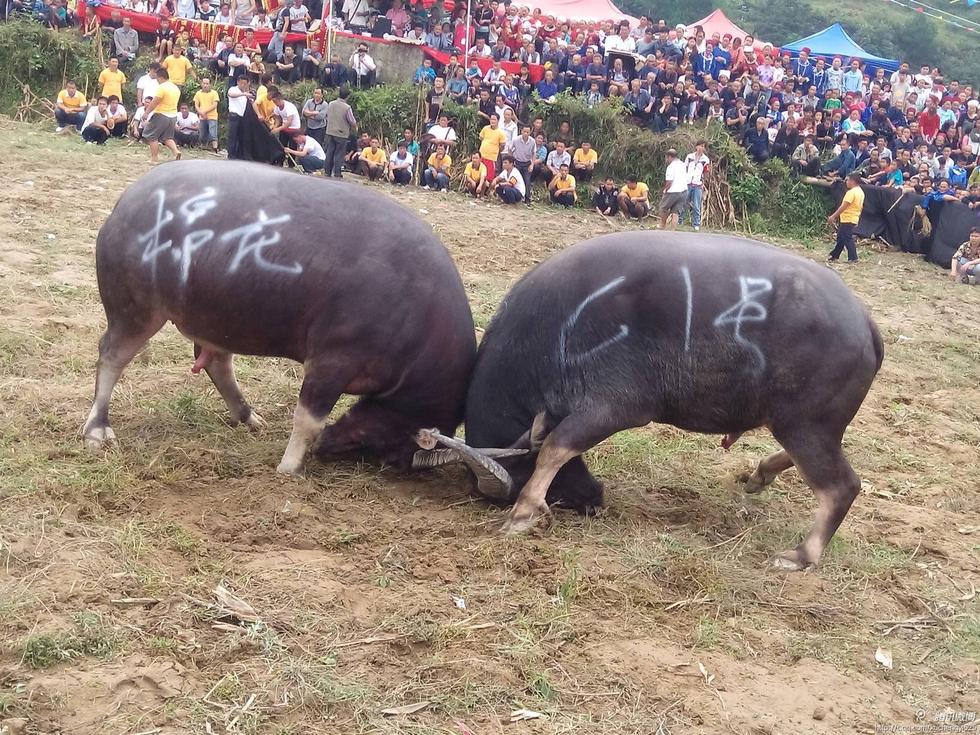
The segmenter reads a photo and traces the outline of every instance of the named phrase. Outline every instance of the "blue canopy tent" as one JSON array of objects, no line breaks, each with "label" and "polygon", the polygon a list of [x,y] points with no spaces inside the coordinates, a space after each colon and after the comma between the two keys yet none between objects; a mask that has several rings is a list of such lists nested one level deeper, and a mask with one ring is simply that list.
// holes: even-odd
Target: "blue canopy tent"
[{"label": "blue canopy tent", "polygon": [[899,61],[876,56],[865,51],[851,38],[839,23],[835,23],[826,29],[781,47],[782,52],[788,52],[795,57],[804,48],[809,48],[811,57],[818,56],[826,57],[828,64],[834,56],[841,56],[846,67],[849,58],[856,58],[866,63],[867,67],[866,72],[872,74],[879,66],[889,72],[897,71],[900,65]]}]

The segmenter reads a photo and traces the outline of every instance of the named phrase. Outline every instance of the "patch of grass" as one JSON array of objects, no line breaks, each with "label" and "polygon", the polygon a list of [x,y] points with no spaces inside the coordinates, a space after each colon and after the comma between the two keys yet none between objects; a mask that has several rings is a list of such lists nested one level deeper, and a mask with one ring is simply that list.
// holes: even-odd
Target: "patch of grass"
[{"label": "patch of grass", "polygon": [[698,622],[692,636],[692,647],[697,648],[711,650],[717,648],[721,640],[722,634],[721,627],[716,619],[707,617],[702,617]]},{"label": "patch of grass", "polygon": [[971,615],[961,621],[955,630],[949,645],[949,650],[956,655],[961,656],[971,661],[980,661],[980,615]]},{"label": "patch of grass", "polygon": [[0,692],[0,718],[14,714],[17,706],[17,698],[15,694],[8,692]]},{"label": "patch of grass", "polygon": [[578,551],[574,549],[569,549],[562,552],[562,572],[563,576],[560,581],[557,591],[558,596],[562,603],[567,606],[578,596],[580,589],[580,584],[581,568],[577,559],[578,555]]},{"label": "patch of grass", "polygon": [[876,578],[908,568],[911,563],[908,552],[885,542],[860,543],[838,533],[828,546],[821,564],[829,570],[845,571],[860,577]]},{"label": "patch of grass", "polygon": [[247,690],[245,685],[241,680],[237,673],[225,674],[221,679],[219,679],[215,684],[210,691],[209,699],[214,702],[230,704],[238,701],[245,695]]},{"label": "patch of grass", "polygon": [[28,637],[24,645],[22,660],[29,668],[40,669],[47,668],[65,661],[85,656],[100,657],[107,657],[120,645],[120,636],[109,628],[106,620],[100,615],[92,613],[83,613],[76,616],[75,629],[69,632],[35,634]]},{"label": "patch of grass", "polygon": [[550,702],[555,700],[558,696],[558,692],[547,673],[541,671],[532,672],[526,676],[527,690],[529,693],[541,700]]}]

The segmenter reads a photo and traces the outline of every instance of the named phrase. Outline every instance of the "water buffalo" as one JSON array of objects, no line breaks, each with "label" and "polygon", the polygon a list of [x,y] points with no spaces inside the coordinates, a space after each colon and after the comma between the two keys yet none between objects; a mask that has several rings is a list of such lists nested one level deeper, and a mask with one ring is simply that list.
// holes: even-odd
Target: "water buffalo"
[{"label": "water buffalo", "polygon": [[[271,167],[241,162],[213,163],[194,161],[161,165],[128,188],[99,232],[96,250],[98,284],[108,323],[100,345],[94,404],[82,431],[87,445],[98,449],[115,438],[107,417],[111,393],[125,366],[169,319],[195,346],[194,372],[205,370],[228,405],[233,419],[256,429],[265,423],[243,398],[233,372],[233,354],[286,357],[304,364],[304,374],[289,442],[278,468],[282,473],[301,474],[308,449],[321,434],[317,453],[325,457],[356,452],[407,465],[415,451],[415,431],[433,425],[451,434],[461,420],[466,387],[476,352],[474,327],[461,279],[449,255],[430,228],[409,211],[381,195],[358,185],[292,175]],[[345,416],[327,428],[327,416],[342,393],[363,396]]]},{"label": "water buffalo", "polygon": [[[579,455],[619,431],[657,421],[695,432],[723,434],[726,449],[745,431],[767,426],[784,449],[764,459],[745,484],[749,492],[759,491],[794,463],[819,499],[815,527],[797,548],[775,557],[777,567],[796,570],[815,564],[860,490],[860,482],[841,450],[842,436],[866,395],[884,358],[881,337],[865,308],[831,269],[781,250],[734,236],[636,232],[598,237],[566,249],[526,274],[505,297],[483,338],[467,397],[465,427],[468,444],[528,450],[527,456],[492,459],[455,443],[437,461],[419,453],[418,464],[443,463],[457,456],[490,469],[478,474],[480,492],[500,500],[516,500],[504,530],[524,531],[549,512],[548,500],[585,510],[602,503],[602,490]],[[419,444],[427,448],[444,439],[438,430],[419,433]]]}]

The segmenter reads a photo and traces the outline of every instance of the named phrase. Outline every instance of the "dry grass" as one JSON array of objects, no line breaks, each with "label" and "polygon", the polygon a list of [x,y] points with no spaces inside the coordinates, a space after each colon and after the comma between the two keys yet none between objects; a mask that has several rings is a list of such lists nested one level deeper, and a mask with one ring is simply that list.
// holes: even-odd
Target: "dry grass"
[{"label": "dry grass", "polygon": [[[951,288],[936,269],[899,254],[871,255],[844,276],[873,310],[888,343],[885,368],[845,441],[866,488],[818,572],[786,577],[766,570],[766,557],[798,539],[810,523],[811,495],[793,471],[762,496],[742,497],[731,479],[774,446],[766,435],[751,435],[726,454],[709,438],[657,426],[620,435],[593,451],[590,461],[608,486],[608,508],[595,519],[562,515],[547,536],[512,539],[495,534],[501,511],[466,500],[464,475],[454,468],[417,478],[357,465],[313,466],[306,481],[283,480],[272,471],[286,437],[299,380],[298,366],[275,360],[241,359],[240,380],[271,426],[258,437],[227,425],[221,401],[207,381],[189,376],[191,348],[171,329],[160,335],[122,380],[112,409],[122,450],[94,457],[83,450],[76,433],[88,406],[101,316],[92,263],[95,233],[121,189],[147,168],[143,148],[99,148],[3,122],[0,132],[5,193],[0,210],[0,717],[24,717],[36,732],[109,733],[355,733],[426,734],[563,733],[872,732],[876,722],[911,723],[916,709],[976,710],[980,651],[977,506],[979,289]],[[430,219],[459,262],[479,326],[484,326],[509,283],[559,247],[611,227],[593,217],[539,208],[529,213],[411,191],[392,194]],[[257,620],[242,621],[214,602],[219,583],[254,609]],[[891,648],[896,668],[887,672],[873,661],[876,646]],[[546,717],[510,725],[511,712],[527,708]],[[382,715],[382,709],[423,703],[413,714]]]}]

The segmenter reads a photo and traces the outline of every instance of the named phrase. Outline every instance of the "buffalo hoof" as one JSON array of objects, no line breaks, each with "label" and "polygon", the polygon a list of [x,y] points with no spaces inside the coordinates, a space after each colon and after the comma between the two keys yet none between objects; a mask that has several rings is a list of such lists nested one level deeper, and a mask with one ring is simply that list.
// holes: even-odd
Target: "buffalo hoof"
[{"label": "buffalo hoof", "polygon": [[518,515],[517,506],[512,510],[501,528],[501,532],[505,535],[515,535],[527,533],[540,526],[546,527],[551,524],[552,515],[546,504],[544,506],[528,514],[523,511]]},{"label": "buffalo hoof", "polygon": [[99,451],[115,444],[116,438],[113,429],[108,426],[103,427],[96,427],[85,430],[84,441],[87,448],[93,451]]},{"label": "buffalo hoof", "polygon": [[252,410],[243,423],[251,431],[256,432],[266,428],[268,424],[256,411]]},{"label": "buffalo hoof", "polygon": [[794,549],[786,552],[780,553],[771,560],[772,567],[778,570],[792,572],[803,571],[814,565],[802,558],[799,551]]},{"label": "buffalo hoof", "polygon": [[280,474],[295,479],[305,479],[304,469],[302,465],[297,466],[288,465],[282,462],[277,467],[276,471]]},{"label": "buffalo hoof", "polygon": [[767,488],[771,483],[771,479],[768,483],[765,479],[753,473],[744,478],[743,491],[748,494],[756,494],[761,492]]}]

